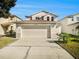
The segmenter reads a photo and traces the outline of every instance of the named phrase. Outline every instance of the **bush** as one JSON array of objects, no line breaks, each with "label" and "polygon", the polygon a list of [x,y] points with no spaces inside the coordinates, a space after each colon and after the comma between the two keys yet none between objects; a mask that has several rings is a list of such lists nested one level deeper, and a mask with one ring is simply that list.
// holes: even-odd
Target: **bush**
[{"label": "bush", "polygon": [[10,31],[6,33],[6,36],[10,37],[14,37],[15,39],[16,35],[16,31],[15,33],[13,30],[10,30]]},{"label": "bush", "polygon": [[66,42],[73,40],[79,40],[79,36],[78,35],[74,35],[66,33],[60,33],[62,34],[58,34],[59,38],[59,42],[60,41],[60,39],[64,39],[62,40]]},{"label": "bush", "polygon": [[61,38],[62,40],[63,38],[64,43],[65,41],[66,43],[69,36],[67,33],[62,33],[58,35],[59,37],[59,42]]}]

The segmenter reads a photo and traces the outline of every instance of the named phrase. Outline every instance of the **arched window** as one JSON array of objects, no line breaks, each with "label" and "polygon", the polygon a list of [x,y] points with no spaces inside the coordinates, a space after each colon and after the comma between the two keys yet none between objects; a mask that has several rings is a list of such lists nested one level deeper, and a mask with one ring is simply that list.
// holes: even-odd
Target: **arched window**
[{"label": "arched window", "polygon": [[51,18],[47,17],[47,21],[51,20],[49,19]]},{"label": "arched window", "polygon": [[51,17],[51,21],[54,21],[54,17]]}]

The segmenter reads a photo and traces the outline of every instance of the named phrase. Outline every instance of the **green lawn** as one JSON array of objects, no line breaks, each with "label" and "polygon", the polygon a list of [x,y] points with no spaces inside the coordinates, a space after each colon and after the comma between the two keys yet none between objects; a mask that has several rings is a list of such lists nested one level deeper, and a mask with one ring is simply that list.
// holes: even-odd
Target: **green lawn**
[{"label": "green lawn", "polygon": [[57,42],[59,45],[65,49],[72,55],[77,59],[79,59],[79,42],[71,41],[70,41],[66,43],[61,42]]},{"label": "green lawn", "polygon": [[4,47],[13,42],[15,41],[11,38],[9,37],[3,37],[1,38],[0,39],[0,49]]}]

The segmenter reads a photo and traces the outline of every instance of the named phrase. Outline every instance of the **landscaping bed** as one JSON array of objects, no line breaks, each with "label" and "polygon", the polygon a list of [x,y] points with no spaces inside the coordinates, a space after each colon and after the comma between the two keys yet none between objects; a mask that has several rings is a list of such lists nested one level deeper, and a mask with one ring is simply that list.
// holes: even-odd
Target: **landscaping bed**
[{"label": "landscaping bed", "polygon": [[58,44],[66,50],[73,56],[76,58],[74,59],[79,59],[79,43],[76,42],[68,43],[57,42]]},{"label": "landscaping bed", "polygon": [[13,38],[7,37],[1,37],[0,40],[0,50],[2,48],[15,41],[16,40],[11,39]]},{"label": "landscaping bed", "polygon": [[[60,40],[55,42],[58,44],[68,52],[74,57],[76,58],[74,59],[79,59],[79,36],[73,35],[73,36],[69,34],[62,34],[64,35],[62,36],[63,40],[64,41],[60,41]],[[63,36],[64,36],[64,39],[63,37]]]}]

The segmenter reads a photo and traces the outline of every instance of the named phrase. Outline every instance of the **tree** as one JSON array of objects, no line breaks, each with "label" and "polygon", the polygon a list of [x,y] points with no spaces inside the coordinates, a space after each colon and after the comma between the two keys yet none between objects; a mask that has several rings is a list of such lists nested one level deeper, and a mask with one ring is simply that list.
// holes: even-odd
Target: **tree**
[{"label": "tree", "polygon": [[11,8],[15,6],[16,5],[16,1],[18,0],[0,0],[0,17],[9,17],[10,16],[10,12],[9,12]]}]

